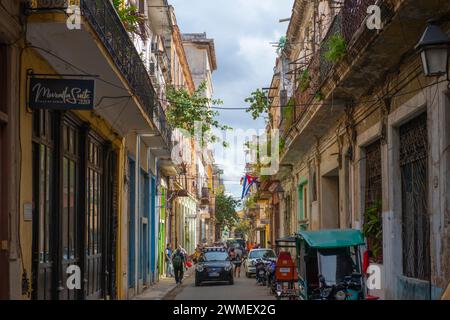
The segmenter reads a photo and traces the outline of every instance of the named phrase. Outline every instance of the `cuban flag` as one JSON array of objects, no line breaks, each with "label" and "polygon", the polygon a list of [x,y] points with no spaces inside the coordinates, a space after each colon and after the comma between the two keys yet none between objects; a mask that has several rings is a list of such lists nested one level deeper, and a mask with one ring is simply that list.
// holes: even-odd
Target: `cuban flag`
[{"label": "cuban flag", "polygon": [[249,193],[252,186],[254,184],[257,182],[258,177],[254,177],[247,174],[246,173],[245,177],[241,178],[241,183],[243,186],[242,194],[241,199],[245,198],[248,194]]}]

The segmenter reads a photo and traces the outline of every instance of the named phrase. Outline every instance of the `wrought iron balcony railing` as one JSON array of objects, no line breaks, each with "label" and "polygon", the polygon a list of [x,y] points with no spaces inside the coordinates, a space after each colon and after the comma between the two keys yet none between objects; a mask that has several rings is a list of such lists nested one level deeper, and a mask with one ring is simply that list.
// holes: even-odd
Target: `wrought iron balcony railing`
[{"label": "wrought iron balcony railing", "polygon": [[172,146],[171,133],[172,131],[167,123],[165,113],[156,97],[156,93],[146,67],[114,7],[110,0],[33,0],[31,3],[31,9],[40,11],[47,10],[62,10],[67,8],[71,5],[79,6],[82,15],[89,23],[95,31],[112,58],[115,64],[144,108],[148,116],[158,124],[160,132],[167,145],[171,148]]},{"label": "wrought iron balcony railing", "polygon": [[368,15],[367,10],[370,5],[377,4],[381,9],[381,18],[382,22],[387,21],[394,15],[394,10],[391,1],[387,0],[345,0],[342,10],[334,17],[324,38],[321,42],[317,51],[308,62],[306,69],[309,75],[309,83],[306,89],[300,91],[300,83],[295,91],[295,103],[296,107],[292,121],[286,121],[284,118],[279,126],[282,131],[282,137],[286,139],[286,144],[289,145],[290,139],[290,134],[294,126],[304,117],[308,110],[315,107],[314,103],[319,104],[317,99],[322,94],[319,90],[324,82],[329,76],[334,67],[335,63],[325,58],[326,53],[329,49],[328,41],[334,35],[339,34],[345,42],[347,53],[352,56],[362,50],[366,40],[360,38],[361,34],[368,30],[364,25]]},{"label": "wrought iron balcony railing", "polygon": [[210,191],[208,187],[203,187],[201,192],[201,196],[202,200],[209,200]]}]

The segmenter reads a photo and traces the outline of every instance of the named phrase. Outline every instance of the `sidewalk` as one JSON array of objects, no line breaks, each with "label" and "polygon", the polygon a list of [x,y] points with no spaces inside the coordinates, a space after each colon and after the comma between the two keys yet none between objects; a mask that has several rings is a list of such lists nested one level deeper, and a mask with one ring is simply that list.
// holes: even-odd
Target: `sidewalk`
[{"label": "sidewalk", "polygon": [[[158,282],[133,299],[134,300],[162,300],[164,297],[177,288],[174,277],[170,278],[162,277]],[[186,271],[184,275],[183,282],[187,280],[191,276],[194,274],[195,269],[196,268],[192,267]]]}]

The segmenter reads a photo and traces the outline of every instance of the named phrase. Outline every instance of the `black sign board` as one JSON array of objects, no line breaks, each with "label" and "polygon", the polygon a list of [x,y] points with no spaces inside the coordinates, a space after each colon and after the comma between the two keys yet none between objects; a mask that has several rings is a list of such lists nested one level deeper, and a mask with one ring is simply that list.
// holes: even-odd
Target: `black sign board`
[{"label": "black sign board", "polygon": [[70,79],[58,79],[33,77],[30,79],[29,96],[29,107],[32,108],[42,109],[63,110],[77,109],[78,110],[92,110],[94,107],[94,80]]}]

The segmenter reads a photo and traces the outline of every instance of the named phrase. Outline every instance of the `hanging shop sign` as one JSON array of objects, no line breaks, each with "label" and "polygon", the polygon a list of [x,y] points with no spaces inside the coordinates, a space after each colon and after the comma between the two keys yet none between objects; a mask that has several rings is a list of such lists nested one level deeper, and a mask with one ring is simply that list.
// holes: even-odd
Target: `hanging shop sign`
[{"label": "hanging shop sign", "polygon": [[29,107],[39,109],[66,110],[90,110],[94,109],[94,92],[95,80],[76,79],[56,79],[48,78],[30,77],[29,96]]}]

